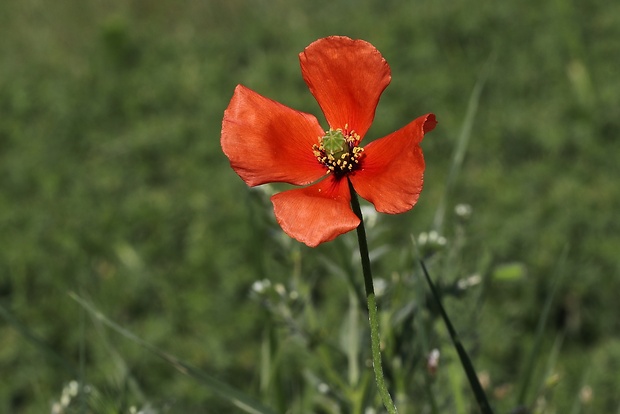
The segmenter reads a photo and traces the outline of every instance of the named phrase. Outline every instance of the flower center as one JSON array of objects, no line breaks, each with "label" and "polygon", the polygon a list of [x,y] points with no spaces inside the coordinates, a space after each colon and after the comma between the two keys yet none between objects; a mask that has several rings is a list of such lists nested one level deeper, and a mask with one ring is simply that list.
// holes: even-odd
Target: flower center
[{"label": "flower center", "polygon": [[335,130],[329,129],[323,137],[319,138],[319,144],[313,144],[313,152],[318,161],[327,167],[328,171],[341,176],[353,171],[359,167],[359,161],[363,155],[363,148],[357,146],[361,138],[358,134],[353,131],[349,131],[345,124],[345,131],[339,128]]}]

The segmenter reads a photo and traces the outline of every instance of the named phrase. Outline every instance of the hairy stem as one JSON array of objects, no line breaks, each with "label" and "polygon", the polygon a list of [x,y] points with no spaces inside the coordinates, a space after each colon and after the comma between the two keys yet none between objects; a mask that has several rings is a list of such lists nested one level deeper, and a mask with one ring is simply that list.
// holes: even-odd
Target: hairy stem
[{"label": "hairy stem", "polygon": [[357,228],[357,233],[364,279],[365,290],[368,309],[371,340],[371,347],[373,366],[377,387],[382,401],[389,414],[397,414],[397,410],[387,388],[383,373],[380,349],[380,342],[378,313],[371,270],[367,240],[362,214],[358,198],[352,185],[349,180],[349,187],[351,195],[351,205],[354,212],[360,219],[360,224]]}]

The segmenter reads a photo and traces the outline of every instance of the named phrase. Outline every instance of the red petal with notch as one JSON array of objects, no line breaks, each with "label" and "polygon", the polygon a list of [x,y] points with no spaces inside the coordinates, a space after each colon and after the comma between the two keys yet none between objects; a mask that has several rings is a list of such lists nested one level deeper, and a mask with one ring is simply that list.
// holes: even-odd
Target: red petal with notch
[{"label": "red petal with notch", "polygon": [[402,213],[411,209],[417,201],[423,186],[423,177],[425,165],[422,150],[419,144],[422,140],[425,133],[433,130],[437,122],[433,114],[428,114],[418,118],[399,130],[364,147],[364,155],[362,167],[349,177],[357,193],[363,198],[373,203],[377,211],[392,214]]},{"label": "red petal with notch", "polygon": [[315,181],[325,174],[326,168],[316,160],[312,147],[324,133],[316,118],[312,115],[297,111],[270,99],[266,98],[242,85],[238,85],[227,109],[225,110],[221,135],[221,146],[235,172],[250,186],[254,186],[270,182],[283,182],[299,185],[305,185]]},{"label": "red petal with notch", "polygon": [[315,247],[324,242],[330,241],[340,235],[357,228],[360,222],[359,218],[352,211],[350,205],[350,194],[346,178],[336,179],[331,174],[323,180],[311,186],[287,191],[274,195],[271,199],[273,204],[276,218],[283,230],[291,237],[311,247]]},{"label": "red petal with notch", "polygon": [[391,80],[390,70],[389,66],[378,50],[368,42],[340,36],[331,36],[313,42],[299,55],[303,78],[320,106],[330,126],[334,129],[347,127],[363,137],[372,123],[380,96]]}]

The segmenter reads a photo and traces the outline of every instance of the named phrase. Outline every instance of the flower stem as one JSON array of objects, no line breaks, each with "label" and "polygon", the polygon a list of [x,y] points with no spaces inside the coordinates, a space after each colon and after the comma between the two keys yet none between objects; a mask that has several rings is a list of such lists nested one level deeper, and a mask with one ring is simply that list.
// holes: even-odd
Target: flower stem
[{"label": "flower stem", "polygon": [[397,410],[387,388],[382,368],[382,363],[380,349],[380,342],[378,313],[371,270],[367,240],[361,209],[357,195],[350,181],[348,182],[351,195],[351,205],[354,212],[360,219],[360,223],[357,229],[357,233],[363,272],[369,318],[371,341],[371,349],[373,365],[376,383],[382,401],[389,414],[397,414]]}]

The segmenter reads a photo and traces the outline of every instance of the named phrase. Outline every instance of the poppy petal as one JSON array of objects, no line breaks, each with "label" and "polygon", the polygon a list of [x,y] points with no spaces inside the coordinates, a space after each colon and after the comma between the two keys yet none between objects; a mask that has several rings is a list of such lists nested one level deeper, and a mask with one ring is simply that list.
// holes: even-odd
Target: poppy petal
[{"label": "poppy petal", "polygon": [[238,85],[227,109],[225,110],[221,134],[221,144],[223,151],[229,159],[231,166],[250,187],[270,182],[283,182],[299,185],[304,185],[314,182],[326,173],[326,168],[318,162],[313,152],[312,147],[324,133],[316,118],[312,115],[297,111],[261,95],[242,85]]},{"label": "poppy petal", "polygon": [[433,130],[437,122],[433,114],[428,114],[418,118],[399,130],[364,147],[364,154],[363,163],[360,169],[349,177],[357,193],[363,198],[371,202],[379,212],[394,214],[400,213],[410,210],[416,203],[423,186],[423,177],[425,165],[422,150],[419,144],[422,140],[425,133]]},{"label": "poppy petal", "polygon": [[311,247],[315,247],[321,243],[332,240],[338,236],[357,228],[360,222],[359,218],[352,211],[350,205],[350,194],[346,179],[336,179],[331,175],[325,179],[311,186],[287,191],[274,195],[271,199],[273,204],[276,218],[283,230],[291,237]]},{"label": "poppy petal", "polygon": [[334,129],[339,128],[353,130],[363,138],[374,119],[375,112],[380,96],[391,80],[390,70],[389,66],[378,50],[368,42],[340,36],[332,36],[312,42],[299,56],[303,78],[320,106],[330,126]]}]

